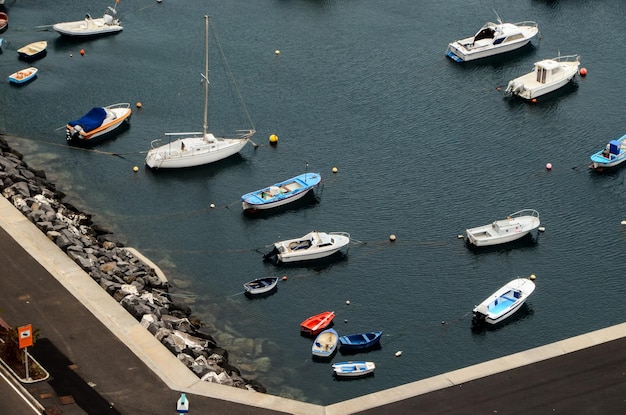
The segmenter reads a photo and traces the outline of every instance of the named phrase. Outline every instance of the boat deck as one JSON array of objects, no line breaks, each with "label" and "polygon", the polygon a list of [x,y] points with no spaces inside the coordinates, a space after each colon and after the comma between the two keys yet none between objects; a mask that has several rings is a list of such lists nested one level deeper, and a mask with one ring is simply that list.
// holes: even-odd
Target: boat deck
[{"label": "boat deck", "polygon": [[505,296],[500,296],[490,307],[490,312],[495,313],[493,314],[498,314],[502,312],[508,308],[514,303],[515,303],[516,299],[507,297]]}]

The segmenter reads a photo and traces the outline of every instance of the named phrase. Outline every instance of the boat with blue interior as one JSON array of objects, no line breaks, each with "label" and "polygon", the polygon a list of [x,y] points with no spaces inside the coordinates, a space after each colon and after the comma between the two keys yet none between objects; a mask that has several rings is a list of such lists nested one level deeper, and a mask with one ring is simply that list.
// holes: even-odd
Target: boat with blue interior
[{"label": "boat with blue interior", "polygon": [[473,315],[472,324],[475,326],[480,326],[484,324],[495,325],[502,322],[516,313],[535,290],[535,276],[531,274],[530,278],[517,278],[507,283],[473,309]]},{"label": "boat with blue interior", "polygon": [[321,182],[321,177],[320,173],[305,173],[300,175],[258,190],[245,194],[241,196],[243,212],[253,212],[261,210],[267,210],[283,206],[301,199],[308,194],[315,191],[319,186]]}]

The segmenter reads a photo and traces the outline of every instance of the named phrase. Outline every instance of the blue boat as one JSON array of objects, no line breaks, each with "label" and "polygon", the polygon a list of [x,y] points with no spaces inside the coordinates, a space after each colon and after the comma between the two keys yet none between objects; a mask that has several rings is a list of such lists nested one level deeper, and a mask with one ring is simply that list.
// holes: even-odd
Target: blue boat
[{"label": "blue boat", "polygon": [[321,177],[320,173],[305,173],[300,175],[253,192],[247,193],[241,197],[244,212],[252,212],[260,210],[266,210],[289,204],[302,198],[318,187],[321,181]]},{"label": "blue boat", "polygon": [[591,155],[591,163],[590,168],[599,171],[616,166],[626,160],[626,135],[623,135],[622,137],[616,140],[611,140],[604,149]]},{"label": "blue boat", "polygon": [[348,335],[339,337],[339,340],[341,344],[341,349],[347,351],[368,349],[379,345],[380,341],[383,331],[374,331],[370,332],[362,333]]}]

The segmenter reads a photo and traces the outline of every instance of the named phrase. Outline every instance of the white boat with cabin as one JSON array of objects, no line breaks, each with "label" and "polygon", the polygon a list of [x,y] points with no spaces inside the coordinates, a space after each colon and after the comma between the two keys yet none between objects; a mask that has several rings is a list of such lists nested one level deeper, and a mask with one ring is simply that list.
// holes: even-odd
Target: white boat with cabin
[{"label": "white boat with cabin", "polygon": [[274,247],[272,251],[264,255],[264,260],[272,260],[277,263],[284,263],[313,260],[324,258],[332,255],[347,247],[350,241],[350,235],[345,232],[323,232],[313,231],[299,238],[280,241],[274,243]]},{"label": "white boat with cabin", "polygon": [[504,23],[498,18],[498,23],[488,22],[483,25],[477,33],[473,36],[458,40],[450,43],[445,54],[456,62],[463,62],[491,56],[519,49],[529,43],[539,32],[538,24],[533,21],[526,21],[515,23]]},{"label": "white boat with cabin", "polygon": [[512,213],[504,219],[496,220],[490,224],[472,228],[466,229],[467,242],[471,245],[478,247],[501,244],[517,240],[529,234],[532,230],[537,229],[540,225],[539,213],[533,209],[525,209]]},{"label": "white boat with cabin", "polygon": [[529,73],[509,81],[505,92],[506,94],[516,96],[527,100],[531,100],[554,91],[562,87],[571,81],[578,72],[580,61],[579,55],[567,55],[539,61],[534,64],[533,71]]}]

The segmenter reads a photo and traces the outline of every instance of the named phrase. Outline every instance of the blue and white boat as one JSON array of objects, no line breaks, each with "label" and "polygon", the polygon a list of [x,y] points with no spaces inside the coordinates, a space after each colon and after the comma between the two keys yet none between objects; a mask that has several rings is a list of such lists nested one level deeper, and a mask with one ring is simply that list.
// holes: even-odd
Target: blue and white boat
[{"label": "blue and white boat", "polygon": [[510,317],[518,311],[535,289],[534,274],[529,278],[518,278],[513,280],[506,284],[473,309],[473,318],[472,322],[474,326],[479,326],[484,324],[495,325]]},{"label": "blue and white boat", "polygon": [[591,163],[590,168],[599,171],[601,171],[607,168],[615,167],[626,160],[626,135],[623,135],[622,137],[616,140],[611,140],[604,149],[591,155]]},{"label": "blue and white boat", "polygon": [[358,377],[362,376],[367,375],[374,372],[376,366],[374,362],[366,361],[349,361],[347,362],[340,362],[332,364],[332,367],[336,376],[345,377]]},{"label": "blue and white boat", "polygon": [[305,173],[300,175],[253,192],[245,194],[241,197],[244,212],[252,212],[260,210],[266,210],[286,205],[302,198],[317,188],[321,182],[321,177],[320,173]]},{"label": "blue and white boat", "polygon": [[313,343],[312,348],[312,352],[313,356],[324,358],[327,358],[333,355],[336,350],[338,343],[339,336],[336,330],[331,328],[323,331],[316,337]]},{"label": "blue and white boat", "polygon": [[19,84],[24,84],[29,82],[36,78],[38,71],[38,69],[34,67],[30,67],[18,71],[13,73],[14,74],[9,75],[8,79],[10,83]]},{"label": "blue and white boat", "polygon": [[376,346],[380,344],[380,340],[383,333],[383,331],[371,331],[373,332],[368,332],[348,335],[339,337],[339,340],[342,350],[349,351],[363,350],[371,348]]}]

